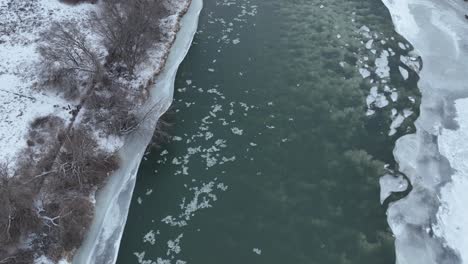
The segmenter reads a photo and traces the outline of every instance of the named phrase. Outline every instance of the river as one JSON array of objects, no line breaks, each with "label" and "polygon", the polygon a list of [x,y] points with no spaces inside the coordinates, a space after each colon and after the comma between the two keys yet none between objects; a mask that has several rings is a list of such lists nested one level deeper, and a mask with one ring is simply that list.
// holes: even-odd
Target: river
[{"label": "river", "polygon": [[165,130],[172,136],[169,141],[148,150],[141,165],[117,263],[234,264],[244,263],[395,264],[394,240],[386,219],[386,202],[382,206],[379,199],[379,177],[396,169],[392,153],[397,137],[416,131],[413,124],[419,113],[420,96],[417,86],[418,59],[413,57],[411,45],[395,32],[389,13],[381,1],[369,0],[288,0],[206,0],[192,48],[179,69],[175,85],[173,106],[164,119],[172,125]]}]

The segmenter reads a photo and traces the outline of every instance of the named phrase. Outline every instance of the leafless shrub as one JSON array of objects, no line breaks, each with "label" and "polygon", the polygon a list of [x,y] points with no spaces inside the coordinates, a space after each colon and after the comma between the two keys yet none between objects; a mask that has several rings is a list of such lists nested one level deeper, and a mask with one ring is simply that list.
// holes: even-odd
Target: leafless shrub
[{"label": "leafless shrub", "polygon": [[31,124],[29,133],[28,134],[28,140],[32,142],[32,145],[42,145],[46,143],[48,145],[44,147],[46,148],[52,145],[57,141],[59,134],[63,131],[65,127],[64,120],[58,116],[50,115],[46,115],[48,116],[39,117],[34,120]]},{"label": "leafless shrub", "polygon": [[[9,177],[7,165],[0,165],[0,263],[32,263],[27,252],[23,252],[18,243],[27,237],[30,238],[32,234],[45,233],[46,237],[38,236],[32,239],[31,246],[36,252],[42,252],[53,259],[58,260],[66,255],[66,252],[71,252],[80,246],[89,227],[93,216],[93,206],[89,199],[91,193],[104,184],[110,173],[118,168],[118,160],[115,155],[98,151],[97,144],[89,134],[83,129],[72,130],[69,135],[64,137],[60,152],[44,156],[47,161],[34,163],[45,166],[35,169],[31,169],[27,162],[19,162],[26,168],[15,171],[28,174]],[[40,131],[47,128],[54,123],[54,117],[36,119],[32,124],[34,131]]]},{"label": "leafless shrub", "polygon": [[17,174],[27,181],[35,179],[43,180],[36,176],[49,171],[50,171],[61,144],[60,139],[65,129],[64,120],[58,116],[48,115],[49,116],[38,117],[31,123],[30,130],[27,137],[28,148],[22,150],[20,156],[22,158],[17,161]]},{"label": "leafless shrub", "polygon": [[63,216],[60,222],[61,244],[67,252],[77,248],[81,244],[83,240],[87,230],[91,223],[93,215],[93,205],[88,198],[78,197],[71,197],[67,199],[62,204],[62,210],[65,212],[71,212],[67,215]]},{"label": "leafless shrub", "polygon": [[34,261],[34,253],[32,249],[19,249],[15,254],[11,255],[7,254],[5,251],[0,249],[0,264],[26,264],[33,263]]},{"label": "leafless shrub", "polygon": [[33,230],[38,227],[39,221],[34,206],[34,196],[36,192],[34,185],[23,183],[19,177],[9,177],[8,172],[8,166],[1,163],[0,168],[0,246],[17,243],[21,237],[26,235]]},{"label": "leafless shrub", "polygon": [[128,97],[128,92],[123,88],[116,85],[112,88],[101,90],[95,90],[90,96],[86,103],[87,108],[92,110],[86,113],[88,119],[99,128],[107,134],[121,136],[127,133],[131,128],[137,126],[138,120],[134,110],[135,105],[132,99]]},{"label": "leafless shrub", "polygon": [[[93,20],[95,27],[103,38],[109,51],[108,64],[118,63],[117,64],[123,63],[128,73],[132,75],[137,64],[143,61],[146,57],[146,53],[153,43],[160,38],[159,19],[167,12],[161,0],[135,0],[131,1],[115,0],[103,0],[103,11],[94,17]],[[116,71],[122,71],[121,67],[117,67]]]},{"label": "leafless shrub", "polygon": [[99,79],[102,75],[102,69],[101,64],[95,52],[90,46],[85,34],[78,29],[76,23],[70,22],[66,22],[62,24],[54,23],[42,36],[42,42],[38,49],[42,59],[42,75],[46,82],[54,87],[59,87],[66,97],[72,98],[76,98],[80,93],[79,87],[83,86],[81,82],[86,82],[92,79]]},{"label": "leafless shrub", "polygon": [[40,239],[40,250],[44,252],[50,259],[56,262],[67,256],[67,252],[72,252],[80,246],[91,223],[93,215],[93,205],[90,201],[88,196],[83,196],[87,193],[69,192],[65,193],[59,192],[46,194],[41,200],[41,207],[40,216],[43,221],[43,231],[48,236]]},{"label": "leafless shrub", "polygon": [[101,187],[110,173],[118,168],[118,160],[116,156],[101,152],[97,148],[97,144],[89,134],[83,129],[78,129],[69,134],[65,139],[61,152],[57,158],[56,163],[54,167],[57,172],[56,178],[55,191],[62,190],[78,190],[81,192],[85,192],[95,187]]},{"label": "leafless shrub", "polygon": [[59,117],[51,115],[46,115],[48,116],[42,116],[35,119],[33,121],[31,124],[31,129],[43,128],[47,128],[46,129],[54,127],[57,123],[63,122]]},{"label": "leafless shrub", "polygon": [[[108,125],[108,130],[113,134],[123,136],[121,135],[126,135],[130,133],[139,125],[139,121],[137,115],[134,113],[125,111],[121,109],[114,109],[116,110],[112,112],[114,113],[111,115],[115,117],[107,123]],[[119,117],[121,118],[116,118]]]},{"label": "leafless shrub", "polygon": [[118,160],[116,155],[102,152],[97,147],[97,143],[84,128],[80,127],[71,131],[69,135],[65,136],[61,150],[55,161],[52,172],[48,175],[42,190],[44,195],[41,199],[42,209],[39,216],[43,222],[48,237],[47,241],[41,240],[42,248],[50,257],[58,260],[63,257],[64,252],[71,252],[80,246],[89,227],[93,216],[93,206],[89,198],[92,193],[103,185],[111,173],[118,168]]}]

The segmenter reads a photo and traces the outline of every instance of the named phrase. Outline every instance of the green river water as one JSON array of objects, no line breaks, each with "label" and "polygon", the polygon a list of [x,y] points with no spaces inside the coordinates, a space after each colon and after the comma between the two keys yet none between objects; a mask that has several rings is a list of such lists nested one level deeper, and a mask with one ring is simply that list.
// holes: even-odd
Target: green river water
[{"label": "green river water", "polygon": [[[174,125],[167,131],[173,138],[158,149],[150,149],[141,165],[130,211],[118,258],[118,264],[144,263],[205,264],[303,264],[364,264],[395,263],[393,238],[386,221],[385,208],[379,202],[379,177],[385,173],[385,164],[392,168],[394,164],[392,153],[395,140],[402,135],[414,131],[413,123],[418,115],[419,97],[416,72],[401,63],[400,56],[407,56],[411,47],[395,32],[388,12],[379,0],[206,0],[193,46],[179,70],[176,82],[173,107],[166,118]],[[398,129],[389,135],[391,123],[399,116],[406,117]],[[401,73],[399,67],[409,72],[408,77]]]}]

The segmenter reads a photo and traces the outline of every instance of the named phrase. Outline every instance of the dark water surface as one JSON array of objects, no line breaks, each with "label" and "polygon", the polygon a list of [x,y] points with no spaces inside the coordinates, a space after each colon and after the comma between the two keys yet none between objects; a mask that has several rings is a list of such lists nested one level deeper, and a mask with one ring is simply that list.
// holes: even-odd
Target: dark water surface
[{"label": "dark water surface", "polygon": [[[407,56],[409,45],[394,32],[390,17],[383,4],[376,0],[268,0],[206,0],[193,46],[180,68],[176,82],[174,104],[170,115],[172,140],[147,154],[141,166],[129,216],[121,246],[118,263],[233,264],[268,263],[366,264],[394,263],[394,242],[386,222],[385,208],[380,205],[378,178],[385,173],[384,164],[393,165],[392,151],[396,138],[413,130],[419,102],[415,72],[400,62],[400,56]],[[407,117],[395,134],[389,137],[391,123],[399,115]],[[410,72],[407,81],[400,72],[399,66]]]}]

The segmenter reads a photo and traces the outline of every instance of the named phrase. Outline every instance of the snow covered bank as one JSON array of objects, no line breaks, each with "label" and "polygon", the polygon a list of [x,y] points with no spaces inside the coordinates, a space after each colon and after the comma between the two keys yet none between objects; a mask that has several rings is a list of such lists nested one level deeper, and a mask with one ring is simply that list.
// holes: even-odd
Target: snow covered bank
[{"label": "snow covered bank", "polygon": [[150,90],[151,96],[141,113],[145,113],[157,103],[158,109],[153,117],[147,119],[137,132],[132,134],[126,141],[120,152],[122,159],[121,168],[112,176],[107,184],[97,196],[96,209],[96,214],[87,238],[76,255],[73,262],[78,264],[97,263],[101,264],[115,263],[129,208],[138,168],[145,150],[152,136],[158,118],[165,112],[172,102],[174,83],[178,67],[188,51],[197,28],[199,14],[202,8],[202,0],[193,0],[190,7],[180,23],[181,27],[176,39],[172,47],[164,68]]},{"label": "snow covered bank", "polygon": [[[0,89],[0,144],[2,148],[0,152],[0,161],[8,161],[9,165],[14,168],[20,151],[26,147],[26,136],[29,130],[31,122],[38,117],[50,115],[56,115],[68,122],[71,117],[70,110],[74,108],[77,102],[66,101],[58,95],[53,93],[40,90],[36,88],[40,82],[38,71],[39,57],[37,50],[40,34],[54,22],[61,22],[71,18],[77,24],[82,26],[92,12],[96,9],[96,5],[86,3],[78,6],[71,6],[55,1],[46,0],[30,1],[14,1],[0,0]],[[90,36],[91,32],[85,32]]]},{"label": "snow covered bank", "polygon": [[396,237],[395,241],[397,264],[468,263],[468,212],[465,207],[468,197],[465,190],[468,185],[468,171],[464,163],[468,150],[467,134],[468,130],[467,99],[456,99],[468,97],[468,79],[467,75],[468,63],[468,22],[464,16],[468,11],[468,5],[461,0],[382,0],[390,12],[397,31],[412,43],[417,54],[421,56],[424,64],[418,85],[422,93],[421,112],[416,124],[417,133],[400,138],[397,142],[394,151],[395,158],[399,165],[399,170],[407,175],[413,185],[413,189],[408,196],[390,205],[387,213],[389,225]]}]

